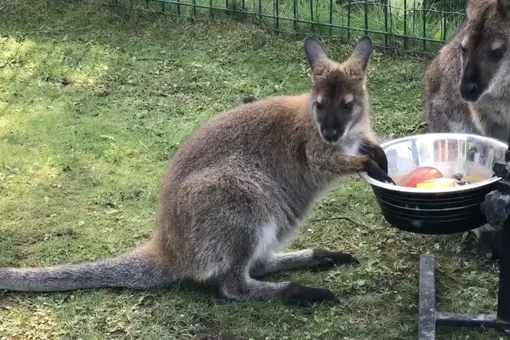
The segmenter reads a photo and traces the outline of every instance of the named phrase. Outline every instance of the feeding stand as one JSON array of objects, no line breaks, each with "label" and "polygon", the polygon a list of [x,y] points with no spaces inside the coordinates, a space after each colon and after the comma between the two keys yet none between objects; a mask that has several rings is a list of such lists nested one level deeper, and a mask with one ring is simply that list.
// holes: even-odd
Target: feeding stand
[{"label": "feeding stand", "polygon": [[503,223],[502,238],[503,245],[500,256],[499,288],[497,310],[497,314],[468,314],[436,311],[435,290],[434,255],[422,254],[420,258],[419,318],[419,340],[435,340],[436,326],[443,326],[477,328],[481,327],[502,330],[510,330],[510,247],[505,245],[510,245],[510,189],[510,149],[506,152],[505,161],[498,162],[494,165],[493,170],[496,176],[501,178],[499,188],[486,195],[485,200],[481,205],[482,211],[490,223]]}]

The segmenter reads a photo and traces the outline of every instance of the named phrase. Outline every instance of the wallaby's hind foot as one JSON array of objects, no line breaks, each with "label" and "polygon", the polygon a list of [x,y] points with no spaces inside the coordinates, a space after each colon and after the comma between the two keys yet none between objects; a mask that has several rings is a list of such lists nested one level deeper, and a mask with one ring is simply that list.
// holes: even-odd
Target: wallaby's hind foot
[{"label": "wallaby's hind foot", "polygon": [[316,288],[304,286],[291,282],[268,282],[255,280],[247,276],[232,275],[227,277],[220,283],[219,292],[220,296],[229,300],[245,301],[252,300],[280,300],[285,303],[309,307],[315,302],[325,301],[340,302],[333,292],[327,289]]},{"label": "wallaby's hind foot", "polygon": [[359,261],[354,257],[352,255],[340,252],[329,251],[324,249],[307,249],[298,251],[285,253],[277,253],[266,259],[258,262],[251,268],[250,273],[253,277],[261,277],[270,274],[288,270],[307,269],[329,270],[337,266],[352,264],[359,264]]},{"label": "wallaby's hind foot", "polygon": [[318,288],[306,286],[291,282],[283,292],[282,301],[288,304],[292,304],[305,307],[311,307],[312,304],[316,302],[332,302],[337,304],[341,302],[332,291],[324,288]]}]

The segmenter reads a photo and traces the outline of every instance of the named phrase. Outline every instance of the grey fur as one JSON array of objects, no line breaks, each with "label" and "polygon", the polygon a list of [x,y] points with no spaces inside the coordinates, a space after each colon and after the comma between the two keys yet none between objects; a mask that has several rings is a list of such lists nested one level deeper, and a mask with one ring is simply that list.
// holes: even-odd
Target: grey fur
[{"label": "grey fur", "polygon": [[[282,299],[288,302],[306,304],[319,300],[336,300],[334,294],[325,289],[306,287],[289,282],[274,283],[257,280],[253,277],[284,270],[318,266],[332,267],[338,265],[357,262],[351,255],[317,249],[280,254],[279,249],[294,237],[315,200],[342,175],[369,169],[384,177],[381,170],[373,167],[374,161],[359,151],[360,144],[374,143],[369,117],[368,96],[366,89],[366,64],[370,55],[371,45],[365,38],[362,43],[363,53],[355,52],[355,57],[341,64],[329,60],[317,41],[308,39],[306,53],[312,63],[312,94],[275,97],[257,100],[213,117],[182,144],[174,156],[169,173],[162,184],[157,215],[157,226],[154,236],[144,248],[118,258],[96,262],[47,268],[0,268],[0,288],[12,290],[43,291],[57,291],[87,288],[112,287],[146,288],[157,285],[166,285],[181,278],[217,283],[222,297],[238,300],[263,299]],[[353,97],[356,102],[344,136],[336,143],[326,143],[318,130],[313,102],[319,95],[333,102],[347,95]],[[344,84],[332,92],[330,82]],[[333,109],[328,115],[338,115]]]},{"label": "grey fur", "polygon": [[[429,132],[445,132],[477,134],[487,136],[508,142],[510,127],[510,53],[510,22],[508,18],[508,0],[470,0],[466,9],[466,20],[440,51],[429,66],[426,76],[426,113]],[[464,99],[461,94],[461,87],[474,78],[479,86],[481,95],[476,99]],[[507,50],[500,62],[495,62],[489,58],[490,54],[500,43]],[[474,231],[480,241],[482,233],[494,233],[496,228],[486,225]],[[489,249],[494,248],[482,245],[487,257],[495,257]],[[489,239],[498,239],[491,236]]]},{"label": "grey fur", "polygon": [[122,287],[136,289],[141,289],[168,284],[174,281],[172,277],[150,262],[144,254],[134,252],[117,258],[74,265],[67,265],[44,268],[0,268],[0,289],[19,291],[69,291],[84,288],[109,288]]},{"label": "grey fur", "polygon": [[[426,77],[426,112],[428,125],[430,132],[454,132],[479,134],[499,139],[507,142],[510,128],[510,79],[508,75],[510,71],[510,51],[507,52],[499,63],[491,63],[486,57],[493,45],[500,41],[510,50],[510,21],[501,15],[495,0],[470,0],[466,10],[467,18],[434,59],[428,69]],[[484,90],[477,101],[467,101],[462,98],[459,88],[469,64],[474,64],[478,73],[485,83]],[[467,55],[463,60],[461,49],[463,41],[466,46]]]}]

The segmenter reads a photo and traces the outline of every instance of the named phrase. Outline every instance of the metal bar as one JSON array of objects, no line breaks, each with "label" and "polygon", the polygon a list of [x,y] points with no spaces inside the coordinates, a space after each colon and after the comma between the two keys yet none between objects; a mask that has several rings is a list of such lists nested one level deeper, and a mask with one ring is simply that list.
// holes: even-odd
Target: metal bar
[{"label": "metal bar", "polygon": [[510,322],[510,247],[506,245],[508,245],[510,241],[510,218],[506,218],[508,219],[504,222],[502,233],[502,242],[503,246],[501,250],[500,258],[499,263],[500,268],[499,279],[498,304],[497,309],[497,315],[498,319],[508,322]]},{"label": "metal bar", "polygon": [[384,37],[385,43],[384,43],[386,48],[388,44],[388,6],[390,5],[389,1],[391,0],[386,0],[383,2],[384,6],[384,25],[385,29],[384,30],[385,32]]},{"label": "metal bar", "polygon": [[[507,149],[507,150],[505,154],[505,160],[506,162],[510,162],[510,147],[508,148]],[[509,132],[508,140],[510,143],[510,134]],[[510,145],[509,143],[508,145]]]},{"label": "metal bar", "polygon": [[446,11],[446,0],[443,0],[442,3],[442,14],[443,18],[442,40],[445,41],[446,39],[446,31],[447,19],[445,11]]},{"label": "metal bar", "polygon": [[[422,14],[423,28],[423,32],[422,37],[425,38],[426,36],[426,21],[427,19],[425,14],[426,12],[424,8],[422,7]],[[427,50],[426,49],[426,42],[427,41],[423,40],[423,51]],[[423,6],[423,4],[421,5]]]},{"label": "metal bar", "polygon": [[[403,3],[403,8],[404,12],[403,15],[404,21],[404,25],[403,32],[404,36],[407,35],[407,0],[404,0]],[[405,51],[407,48],[407,38],[404,37],[404,40],[403,47]]]},{"label": "metal bar", "polygon": [[279,29],[279,4],[278,0],[273,0],[274,7],[275,21],[275,26],[278,31]]},{"label": "metal bar", "polygon": [[435,290],[434,255],[428,254],[422,254],[420,257],[419,296],[419,331],[418,336],[419,340],[435,340],[436,326],[436,315]]},{"label": "metal bar", "polygon": [[[298,16],[298,1],[300,0],[293,0],[293,4],[294,18],[294,30],[297,30],[297,24],[299,19]],[[262,0],[259,0],[259,4],[260,2]]]},{"label": "metal bar", "polygon": [[459,313],[437,312],[436,315],[436,322],[437,326],[463,327],[470,328],[486,328],[497,329],[501,330],[510,329],[510,323],[506,322],[502,320],[498,319],[496,315],[486,314],[475,314]]},{"label": "metal bar", "polygon": [[351,36],[351,0],[348,0],[347,15],[347,38],[350,42]]},{"label": "metal bar", "polygon": [[392,36],[396,35],[393,33],[394,29],[394,23],[393,21],[394,17],[392,9],[393,9],[392,4],[392,0],[388,0],[389,17],[390,21],[390,29],[389,31],[391,35]]},{"label": "metal bar", "polygon": [[329,34],[331,37],[332,33],[333,15],[333,0],[330,0],[329,11],[329,23],[331,26],[329,28]]},{"label": "metal bar", "polygon": [[368,33],[368,0],[365,0],[364,3],[364,30],[365,28],[364,34],[367,35]]},{"label": "metal bar", "polygon": [[313,32],[315,26],[314,23],[314,17],[313,4],[313,0],[310,0],[310,14],[311,28]]},{"label": "metal bar", "polygon": [[416,14],[416,0],[413,0],[412,18],[412,35],[415,35],[415,30]]}]

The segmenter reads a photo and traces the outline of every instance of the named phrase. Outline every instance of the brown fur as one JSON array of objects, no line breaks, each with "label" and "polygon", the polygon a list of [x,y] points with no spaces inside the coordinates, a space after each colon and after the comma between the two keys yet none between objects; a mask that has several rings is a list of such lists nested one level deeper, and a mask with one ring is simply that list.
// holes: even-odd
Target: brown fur
[{"label": "brown fur", "polygon": [[264,282],[254,278],[283,270],[315,267],[330,268],[336,265],[358,262],[351,255],[319,249],[282,253],[278,250],[297,233],[299,225],[316,199],[342,175],[364,170],[379,180],[391,181],[386,174],[387,162],[383,151],[374,143],[368,113],[368,97],[365,83],[367,63],[371,53],[371,41],[366,37],[359,44],[352,57],[342,64],[329,60],[316,39],[305,40],[305,51],[312,69],[312,90],[310,94],[274,97],[252,102],[213,117],[184,142],[174,156],[169,173],[162,184],[157,216],[157,228],[151,241],[141,249],[118,258],[70,266],[66,265],[50,268],[0,268],[0,288],[12,290],[59,291],[84,288],[117,287],[143,288],[169,284],[175,280],[188,279],[216,283],[222,297],[238,300],[263,299],[280,299],[292,303],[308,304],[321,300],[337,301],[335,295],[327,289],[307,287],[291,282]]}]

